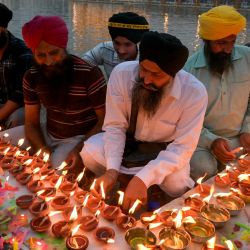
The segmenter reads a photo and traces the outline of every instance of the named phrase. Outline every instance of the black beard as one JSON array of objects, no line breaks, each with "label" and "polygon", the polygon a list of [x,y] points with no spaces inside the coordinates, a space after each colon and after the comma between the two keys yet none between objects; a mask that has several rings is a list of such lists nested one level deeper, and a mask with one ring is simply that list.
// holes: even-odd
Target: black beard
[{"label": "black beard", "polygon": [[3,30],[0,34],[0,49],[4,48],[6,46],[8,39],[8,33],[4,31]]},{"label": "black beard", "polygon": [[213,73],[217,73],[221,74],[230,67],[232,63],[231,54],[231,53],[220,52],[218,53],[213,53],[211,49],[208,41],[206,41],[205,44],[204,50],[206,58],[207,58],[208,65],[210,69]]},{"label": "black beard", "polygon": [[68,92],[68,88],[73,79],[73,58],[68,54],[65,59],[60,63],[58,63],[52,66],[42,65],[38,64],[34,59],[34,65],[38,72],[38,82],[37,86],[44,95],[47,95],[53,98],[48,98],[44,97],[44,100],[46,100],[45,106],[49,105],[50,106],[55,106],[63,108],[67,105],[67,99],[66,97]]},{"label": "black beard", "polygon": [[148,118],[151,118],[156,112],[161,102],[163,94],[163,90],[162,88],[158,89],[152,82],[147,88],[144,84],[143,79],[138,79],[140,80],[136,81],[133,87],[132,92],[132,101],[133,105],[137,105],[138,109],[139,108],[141,107],[146,114]]}]

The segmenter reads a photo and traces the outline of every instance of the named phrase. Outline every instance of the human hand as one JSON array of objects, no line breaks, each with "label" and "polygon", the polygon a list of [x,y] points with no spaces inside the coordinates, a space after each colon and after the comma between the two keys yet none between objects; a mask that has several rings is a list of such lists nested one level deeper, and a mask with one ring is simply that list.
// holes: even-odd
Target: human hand
[{"label": "human hand", "polygon": [[[123,208],[126,212],[127,211],[132,207],[134,203],[137,199],[141,201],[144,206],[147,202],[147,188],[143,181],[138,177],[136,176],[134,176],[129,183],[125,191],[123,204]],[[138,211],[139,207],[139,205],[137,208]]]},{"label": "human hand", "polygon": [[82,160],[82,159],[80,155],[78,150],[73,149],[68,155],[65,161],[66,161],[66,162],[70,167],[71,171],[76,174],[78,174],[83,171],[84,166]]},{"label": "human hand", "polygon": [[244,149],[245,154],[246,153],[250,153],[250,133],[242,133],[239,138],[240,144]]},{"label": "human hand", "polygon": [[225,163],[226,163],[235,159],[236,157],[236,156],[232,151],[231,153],[231,149],[227,141],[228,140],[226,140],[222,138],[217,138],[219,139],[214,140],[211,146],[211,150],[215,156],[220,162]]}]

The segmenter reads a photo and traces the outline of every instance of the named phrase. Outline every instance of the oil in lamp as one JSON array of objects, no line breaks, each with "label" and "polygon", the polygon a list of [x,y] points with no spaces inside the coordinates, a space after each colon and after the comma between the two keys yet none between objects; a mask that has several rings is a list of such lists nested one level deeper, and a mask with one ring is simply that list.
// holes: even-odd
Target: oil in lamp
[{"label": "oil in lamp", "polygon": [[78,187],[77,183],[67,182],[69,181],[64,181],[60,186],[60,190],[63,194],[69,196],[72,191],[76,191],[76,190]]},{"label": "oil in lamp", "polygon": [[102,217],[110,221],[114,221],[117,217],[118,216],[120,215],[121,211],[121,210],[118,206],[114,206],[108,205],[102,210],[101,211]]},{"label": "oil in lamp", "polygon": [[162,221],[164,225],[168,227],[172,227],[174,224],[173,219],[176,217],[177,213],[177,209],[172,209],[174,210],[164,210],[163,212],[159,213],[160,222],[161,221]]},{"label": "oil in lamp", "polygon": [[27,187],[30,191],[31,192],[35,193],[40,190],[44,188],[44,183],[40,180],[31,180],[31,181],[27,183]]},{"label": "oil in lamp", "polygon": [[112,228],[108,227],[100,227],[96,229],[95,235],[97,240],[100,241],[107,243],[114,243],[115,233],[115,232]]},{"label": "oil in lamp", "polygon": [[98,215],[99,217],[100,212],[98,209],[96,213],[94,217],[94,215],[88,215],[84,216],[79,219],[78,218],[78,222],[80,225],[80,229],[84,231],[91,231],[97,227],[99,222]]},{"label": "oil in lamp", "polygon": [[55,236],[55,237],[59,238],[63,238],[67,237],[70,233],[70,227],[67,221],[59,221],[52,225],[52,229],[51,227],[52,232]]},{"label": "oil in lamp", "polygon": [[30,225],[32,229],[36,232],[45,232],[49,230],[51,226],[51,222],[48,216],[39,216],[41,217],[36,217],[31,220]]},{"label": "oil in lamp", "polygon": [[25,172],[20,174],[19,174],[16,176],[16,180],[22,184],[23,185],[25,185],[29,182],[33,180],[33,175],[31,173]]},{"label": "oil in lamp", "polygon": [[214,181],[216,185],[217,186],[221,188],[225,188],[229,186],[231,181],[230,182],[229,174],[227,173],[219,173],[214,177]]},{"label": "oil in lamp", "polygon": [[200,198],[199,199],[200,195],[199,193],[194,193],[196,194],[193,194],[186,198],[184,201],[185,206],[187,206],[191,208],[192,210],[196,211],[200,211],[200,209],[204,204],[204,203]]},{"label": "oil in lamp", "polygon": [[16,205],[23,209],[25,209],[29,207],[32,203],[34,198],[33,195],[23,195],[19,197],[16,200]]},{"label": "oil in lamp", "polygon": [[147,226],[151,223],[155,223],[160,222],[160,218],[158,214],[159,209],[156,210],[152,212],[151,211],[149,212],[144,212],[140,215],[140,219],[141,223],[145,225],[146,226]]},{"label": "oil in lamp", "polygon": [[69,197],[65,196],[56,196],[56,197],[52,199],[51,203],[51,207],[55,209],[56,210],[62,211],[63,210],[67,207],[69,206],[70,202],[70,201]]},{"label": "oil in lamp", "polygon": [[49,212],[49,207],[46,201],[42,200],[40,201],[34,201],[29,207],[29,209],[30,213],[31,213],[36,216],[44,216],[48,214]]}]

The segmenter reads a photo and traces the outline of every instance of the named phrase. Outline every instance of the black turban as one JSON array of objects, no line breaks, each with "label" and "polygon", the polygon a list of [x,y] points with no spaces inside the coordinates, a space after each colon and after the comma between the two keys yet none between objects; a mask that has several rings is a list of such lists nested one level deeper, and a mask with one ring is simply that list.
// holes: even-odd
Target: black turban
[{"label": "black turban", "polygon": [[126,38],[132,42],[136,44],[140,41],[142,36],[145,32],[149,31],[149,25],[147,21],[144,17],[132,12],[126,12],[122,13],[115,14],[111,17],[109,19],[108,27],[110,35],[113,41],[117,36],[121,36]]},{"label": "black turban", "polygon": [[12,18],[12,11],[7,8],[4,4],[0,3],[0,27],[8,28],[7,27],[9,22]]},{"label": "black turban", "polygon": [[169,34],[163,33],[159,33],[155,31],[151,31],[144,34],[141,40],[139,47],[139,60],[140,62],[147,59],[154,62],[164,71],[171,76],[175,77],[176,73],[183,67],[188,57],[189,52],[187,48],[183,45],[179,39]]}]

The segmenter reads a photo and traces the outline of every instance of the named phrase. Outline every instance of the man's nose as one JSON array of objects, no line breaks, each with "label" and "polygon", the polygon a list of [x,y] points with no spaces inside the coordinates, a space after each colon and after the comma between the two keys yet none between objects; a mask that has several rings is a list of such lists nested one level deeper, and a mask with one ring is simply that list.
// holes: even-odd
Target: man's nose
[{"label": "man's nose", "polygon": [[45,61],[45,65],[49,66],[53,65],[53,60],[51,56],[47,55]]}]

